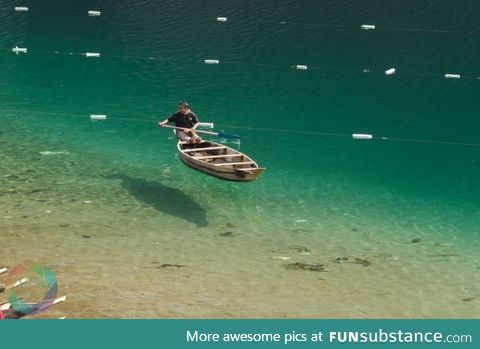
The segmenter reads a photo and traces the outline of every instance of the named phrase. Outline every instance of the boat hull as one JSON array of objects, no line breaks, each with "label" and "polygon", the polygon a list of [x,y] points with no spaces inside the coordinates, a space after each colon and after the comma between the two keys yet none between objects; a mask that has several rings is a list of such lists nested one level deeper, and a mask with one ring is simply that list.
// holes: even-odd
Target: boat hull
[{"label": "boat hull", "polygon": [[[244,154],[222,144],[211,142],[204,142],[200,145],[195,145],[179,142],[177,147],[181,161],[186,165],[195,170],[224,180],[242,182],[247,182],[255,180],[265,169],[260,167],[253,160]],[[241,161],[234,161],[240,157]],[[207,159],[214,162],[206,162]],[[208,149],[203,152],[202,149]],[[196,151],[197,147],[200,150]],[[199,154],[204,156],[197,156]]]}]

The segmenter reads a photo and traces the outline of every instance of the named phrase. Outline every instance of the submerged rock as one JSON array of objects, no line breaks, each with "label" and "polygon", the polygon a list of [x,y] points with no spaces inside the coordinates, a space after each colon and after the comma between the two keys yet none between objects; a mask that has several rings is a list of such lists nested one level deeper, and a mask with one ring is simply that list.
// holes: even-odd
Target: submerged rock
[{"label": "submerged rock", "polygon": [[452,248],[456,247],[456,245],[451,243],[446,243],[436,242],[435,245],[437,247],[448,247]]},{"label": "submerged rock", "polygon": [[390,255],[392,256],[385,256],[384,259],[388,261],[399,261],[400,259],[400,257],[395,255]]},{"label": "submerged rock", "polygon": [[373,263],[365,259],[354,257],[356,258],[342,257],[337,257],[332,261],[339,264],[348,263],[355,264],[359,264],[365,266],[369,266]]},{"label": "submerged rock", "polygon": [[303,270],[319,272],[326,272],[326,266],[323,264],[309,264],[297,262],[295,263],[291,263],[284,266],[288,270]]},{"label": "submerged rock", "polygon": [[183,268],[184,266],[185,265],[173,264],[162,264],[158,267],[161,268],[168,268],[172,267],[179,268]]},{"label": "submerged rock", "polygon": [[293,246],[289,246],[289,249],[291,249],[301,253],[304,252],[309,252],[311,251],[307,248],[303,246],[295,245],[291,245]]},{"label": "submerged rock", "polygon": [[232,238],[234,237],[234,233],[230,231],[226,231],[228,232],[219,233],[218,236],[223,237],[228,237]]},{"label": "submerged rock", "polygon": [[355,258],[354,260],[355,261],[350,263],[360,264],[364,266],[368,266],[372,265],[372,262],[368,261],[369,260],[359,258]]},{"label": "submerged rock", "polygon": [[309,229],[299,228],[296,228],[292,229],[292,232],[297,233],[307,232],[311,231]]}]

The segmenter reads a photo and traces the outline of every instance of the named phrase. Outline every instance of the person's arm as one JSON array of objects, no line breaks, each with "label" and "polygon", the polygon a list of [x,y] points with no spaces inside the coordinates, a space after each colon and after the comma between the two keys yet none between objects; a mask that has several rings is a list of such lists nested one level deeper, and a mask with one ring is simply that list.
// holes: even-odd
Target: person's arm
[{"label": "person's arm", "polygon": [[168,118],[160,122],[159,123],[158,125],[159,127],[167,124],[170,122],[176,122],[177,115],[175,114],[172,115]]},{"label": "person's arm", "polygon": [[198,118],[196,114],[192,113],[194,117],[194,126],[190,129],[195,130],[200,124]]},{"label": "person's arm", "polygon": [[160,127],[169,123],[169,118],[166,119],[158,123],[159,128]]}]

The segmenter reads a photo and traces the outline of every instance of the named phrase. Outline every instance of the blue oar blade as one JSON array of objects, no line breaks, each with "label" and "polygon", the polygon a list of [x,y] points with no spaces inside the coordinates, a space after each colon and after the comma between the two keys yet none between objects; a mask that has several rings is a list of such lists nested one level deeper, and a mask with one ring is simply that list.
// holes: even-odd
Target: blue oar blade
[{"label": "blue oar blade", "polygon": [[242,138],[238,135],[231,134],[229,133],[219,132],[218,135],[218,137],[228,139],[239,139]]}]

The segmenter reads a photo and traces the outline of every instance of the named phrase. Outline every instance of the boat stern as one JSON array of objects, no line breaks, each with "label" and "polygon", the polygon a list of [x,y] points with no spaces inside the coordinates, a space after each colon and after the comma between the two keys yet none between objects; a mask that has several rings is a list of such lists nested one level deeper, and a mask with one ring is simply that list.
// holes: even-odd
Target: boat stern
[{"label": "boat stern", "polygon": [[256,179],[265,169],[266,168],[259,167],[255,167],[257,168],[240,169],[236,169],[236,172],[238,176],[243,180],[241,181],[252,181]]}]

